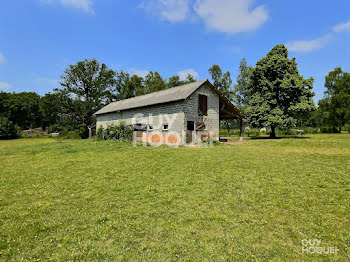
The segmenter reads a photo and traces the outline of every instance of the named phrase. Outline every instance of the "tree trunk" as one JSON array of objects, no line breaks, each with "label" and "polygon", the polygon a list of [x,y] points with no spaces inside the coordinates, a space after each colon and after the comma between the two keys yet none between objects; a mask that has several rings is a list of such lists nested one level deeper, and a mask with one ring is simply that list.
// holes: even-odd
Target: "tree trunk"
[{"label": "tree trunk", "polygon": [[275,127],[271,127],[270,138],[276,138],[276,136]]},{"label": "tree trunk", "polygon": [[96,125],[95,124],[93,125],[87,126],[89,133],[89,139],[93,138],[92,137],[93,132],[92,131],[92,127],[93,129]]},{"label": "tree trunk", "polygon": [[92,127],[88,127],[89,133],[89,139],[93,138],[92,137]]},{"label": "tree trunk", "polygon": [[230,130],[229,126],[227,126],[228,135],[230,138]]}]

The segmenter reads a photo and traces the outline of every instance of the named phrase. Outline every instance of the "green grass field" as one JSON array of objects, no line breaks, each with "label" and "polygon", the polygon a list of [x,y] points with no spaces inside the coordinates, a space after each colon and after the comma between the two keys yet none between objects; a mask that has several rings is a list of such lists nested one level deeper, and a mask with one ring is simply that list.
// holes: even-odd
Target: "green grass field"
[{"label": "green grass field", "polygon": [[[65,140],[60,143],[53,139],[22,139],[10,141],[0,141],[0,260],[8,261],[95,261],[99,260],[110,261],[226,261],[350,261],[350,134],[338,135],[312,135],[304,139],[251,140],[243,144],[222,145],[206,148],[133,147],[128,144],[110,141]],[[302,254],[302,239],[320,239],[323,247],[337,247],[340,251],[335,255]]]}]

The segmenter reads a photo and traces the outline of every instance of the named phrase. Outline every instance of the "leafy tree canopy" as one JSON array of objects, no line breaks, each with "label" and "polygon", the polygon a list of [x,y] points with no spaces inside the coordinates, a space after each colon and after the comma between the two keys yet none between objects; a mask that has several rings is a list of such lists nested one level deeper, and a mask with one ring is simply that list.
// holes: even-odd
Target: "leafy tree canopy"
[{"label": "leafy tree canopy", "polygon": [[350,73],[343,71],[341,67],[336,67],[333,71],[329,72],[325,79],[325,86],[327,90],[325,93],[325,98],[319,101],[319,108],[323,124],[328,125],[335,127],[339,127],[341,133],[342,126],[350,122]]},{"label": "leafy tree canopy", "polygon": [[300,75],[297,68],[297,64],[295,58],[291,59],[288,58],[288,49],[283,45],[277,45],[264,57],[257,62],[256,67],[252,70],[249,81],[248,86],[250,96],[249,105],[247,108],[247,118],[251,126],[256,127],[271,127],[270,137],[275,137],[275,128],[278,127],[287,129],[295,125],[297,117],[301,113],[314,110],[315,106],[312,98],[315,94],[311,91],[313,87],[313,78],[307,79]]},{"label": "leafy tree canopy", "polygon": [[39,104],[40,100],[40,96],[34,92],[22,92],[20,93],[1,93],[0,99],[1,103],[0,109],[1,109],[0,115],[2,115],[14,124],[18,126],[22,129],[34,128],[41,125],[42,118],[40,112]]},{"label": "leafy tree canopy", "polygon": [[237,84],[234,85],[234,93],[233,98],[235,105],[239,108],[241,112],[245,113],[246,109],[246,108],[249,104],[250,96],[248,86],[249,78],[251,73],[253,69],[253,67],[249,66],[245,58],[244,58],[240,61],[239,70],[239,74],[237,77]]},{"label": "leafy tree canopy", "polygon": [[93,123],[93,113],[100,109],[106,102],[110,100],[111,94],[116,83],[116,72],[110,69],[109,70],[105,64],[100,64],[97,60],[93,59],[90,60],[86,59],[74,65],[70,65],[65,71],[64,75],[62,75],[62,81],[59,83],[64,87],[62,91],[74,99],[74,103],[81,116],[82,123],[88,125]]},{"label": "leafy tree canopy", "polygon": [[18,136],[18,131],[13,123],[7,119],[2,117],[0,117],[0,139],[10,139],[17,138]]},{"label": "leafy tree canopy", "polygon": [[[214,64],[208,71],[212,78],[214,87],[220,91],[224,96],[230,100],[232,100],[234,96],[234,95],[232,87],[232,82],[231,75],[229,71],[223,74],[220,66]],[[227,132],[230,137],[230,130],[237,126],[234,119],[225,119],[227,120],[222,120],[220,124],[222,127],[227,129]]]},{"label": "leafy tree canopy", "polygon": [[230,100],[233,98],[232,83],[231,75],[229,71],[223,74],[220,66],[218,65],[213,65],[208,71],[212,78],[214,87],[218,89],[222,94]]},{"label": "leafy tree canopy", "polygon": [[165,81],[158,72],[154,72],[150,71],[145,77],[144,83],[143,94],[146,94],[159,91],[166,89],[166,83]]},{"label": "leafy tree canopy", "polygon": [[178,75],[170,77],[168,80],[167,84],[167,88],[170,88],[182,85],[189,83],[194,82],[196,81],[192,75],[190,74],[188,74],[185,80],[180,80],[180,77]]}]

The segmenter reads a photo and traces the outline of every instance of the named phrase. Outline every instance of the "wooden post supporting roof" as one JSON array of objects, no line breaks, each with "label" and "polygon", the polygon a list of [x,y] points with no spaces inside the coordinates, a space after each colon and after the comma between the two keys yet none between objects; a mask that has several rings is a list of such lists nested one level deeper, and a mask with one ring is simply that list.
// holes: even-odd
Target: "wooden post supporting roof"
[{"label": "wooden post supporting roof", "polygon": [[239,119],[240,125],[240,137],[239,141],[243,141],[243,130],[244,132],[243,127],[243,118],[241,118]]}]

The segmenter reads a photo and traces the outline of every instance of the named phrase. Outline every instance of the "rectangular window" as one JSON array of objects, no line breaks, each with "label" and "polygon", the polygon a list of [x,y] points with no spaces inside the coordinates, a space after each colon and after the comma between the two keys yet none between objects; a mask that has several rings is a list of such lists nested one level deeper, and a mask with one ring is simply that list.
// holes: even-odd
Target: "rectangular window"
[{"label": "rectangular window", "polygon": [[134,124],[134,131],[141,131],[142,129],[142,125],[140,124]]},{"label": "rectangular window", "polygon": [[195,127],[194,122],[195,121],[187,121],[187,130],[190,131],[194,131],[194,125]]},{"label": "rectangular window", "polygon": [[148,131],[153,131],[153,125],[148,125]]},{"label": "rectangular window", "polygon": [[145,131],[147,130],[147,126],[143,124],[137,123],[138,124],[134,124],[133,129],[135,131]]},{"label": "rectangular window", "polygon": [[207,115],[207,96],[203,95],[199,95],[198,111],[200,116]]},{"label": "rectangular window", "polygon": [[169,126],[167,125],[169,124],[164,124],[163,127],[163,131],[168,131]]}]

